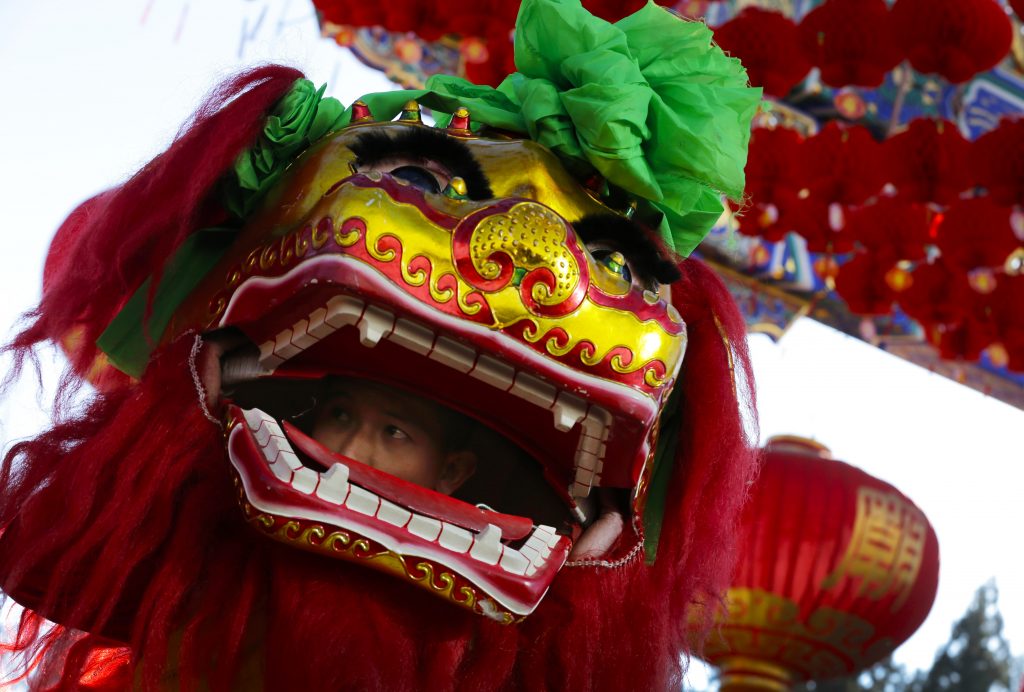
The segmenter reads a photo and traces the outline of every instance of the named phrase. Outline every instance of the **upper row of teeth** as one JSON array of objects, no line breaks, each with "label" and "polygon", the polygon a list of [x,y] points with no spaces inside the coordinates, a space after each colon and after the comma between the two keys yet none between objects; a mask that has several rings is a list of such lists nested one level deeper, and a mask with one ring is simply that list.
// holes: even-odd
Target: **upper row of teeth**
[{"label": "upper row of teeth", "polygon": [[354,326],[358,329],[360,342],[369,349],[385,339],[552,412],[555,429],[567,433],[577,424],[582,425],[581,436],[576,450],[574,479],[568,493],[575,498],[587,498],[592,487],[599,484],[612,417],[607,411],[499,360],[478,352],[466,344],[438,334],[418,323],[404,318],[397,318],[390,312],[351,296],[338,295],[268,341],[259,346],[259,364],[268,373],[344,326]]},{"label": "upper row of teeth", "polygon": [[247,425],[252,432],[272,473],[280,480],[300,492],[392,525],[424,540],[437,543],[448,551],[465,554],[487,565],[497,565],[511,574],[532,576],[546,561],[559,539],[554,528],[542,525],[535,526],[524,545],[517,549],[503,544],[501,528],[490,523],[482,531],[474,532],[450,523],[416,513],[395,504],[360,486],[349,482],[349,467],[339,462],[321,473],[302,465],[276,420],[258,409],[243,411]]}]

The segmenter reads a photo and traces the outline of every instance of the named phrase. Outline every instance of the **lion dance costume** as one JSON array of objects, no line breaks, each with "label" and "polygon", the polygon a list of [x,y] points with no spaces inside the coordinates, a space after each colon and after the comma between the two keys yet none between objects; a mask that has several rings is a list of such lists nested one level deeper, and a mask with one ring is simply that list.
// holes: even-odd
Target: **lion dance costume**
[{"label": "lion dance costume", "polygon": [[[261,67],[221,85],[164,152],[124,184],[84,202],[58,230],[46,264],[43,299],[9,349],[22,357],[45,340],[61,344],[72,364],[62,392],[88,380],[97,391],[43,434],[12,446],[0,477],[0,586],[27,609],[11,649],[37,687],[271,689],[678,689],[692,642],[685,636],[691,608],[721,598],[733,560],[734,522],[755,466],[745,413],[751,395],[742,321],[722,284],[690,253],[722,211],[721,196],[740,197],[749,126],[760,99],[738,62],[721,54],[705,25],[679,19],[653,3],[614,25],[595,18],[573,0],[525,0],[516,26],[516,71],[496,89],[435,77],[424,90],[370,94],[346,109],[287,67]],[[324,377],[366,378],[436,401],[476,421],[477,473],[454,497],[425,489],[330,450],[313,438],[302,418]],[[438,126],[422,123],[420,105],[431,108]]]}]

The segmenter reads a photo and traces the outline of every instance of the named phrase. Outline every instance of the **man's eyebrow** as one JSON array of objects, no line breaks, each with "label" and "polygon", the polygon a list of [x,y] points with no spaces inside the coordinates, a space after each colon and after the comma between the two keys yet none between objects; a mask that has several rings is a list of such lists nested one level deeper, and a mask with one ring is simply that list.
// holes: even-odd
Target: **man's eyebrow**
[{"label": "man's eyebrow", "polygon": [[464,142],[449,136],[442,131],[427,127],[412,127],[394,136],[378,131],[371,131],[360,134],[350,148],[357,157],[356,166],[372,166],[383,161],[400,157],[416,161],[431,161],[441,164],[453,175],[463,178],[467,186],[467,194],[470,199],[483,200],[492,198],[493,194],[489,182],[480,165]]},{"label": "man's eyebrow", "polygon": [[673,283],[681,278],[681,274],[670,250],[650,230],[635,222],[615,214],[596,213],[587,215],[572,224],[579,238],[586,244],[605,242],[621,253],[632,262],[638,272],[663,284]]}]

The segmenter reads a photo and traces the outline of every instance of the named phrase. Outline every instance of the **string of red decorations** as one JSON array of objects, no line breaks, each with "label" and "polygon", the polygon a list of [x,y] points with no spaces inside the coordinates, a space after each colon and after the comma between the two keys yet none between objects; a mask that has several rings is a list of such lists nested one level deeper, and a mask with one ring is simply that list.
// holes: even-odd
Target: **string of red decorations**
[{"label": "string of red decorations", "polygon": [[[956,84],[998,64],[1010,50],[1013,29],[1005,9],[995,0],[896,0],[891,9],[884,0],[828,0],[808,13],[799,24],[779,13],[750,7],[716,29],[716,42],[746,64],[753,84],[764,87],[767,94],[782,98],[816,66],[824,83],[833,86],[878,86],[888,72],[905,59],[919,72],[937,74]],[[468,80],[495,85],[514,69],[511,36],[519,3],[508,0],[478,0],[457,5],[423,3],[418,0],[390,0],[384,4],[349,0],[313,0],[324,21],[351,27],[382,27],[391,32],[412,32],[431,42],[446,36],[458,36]],[[613,22],[641,8],[643,0],[583,0],[583,5],[596,15]],[[659,4],[682,10],[688,3],[660,0]],[[1023,0],[1011,0],[1010,4],[1020,17]]]},{"label": "string of red decorations", "polygon": [[839,257],[839,262],[821,262],[817,268],[826,280],[834,279],[836,290],[854,314],[888,315],[897,304],[922,326],[943,357],[976,361],[984,350],[994,346],[1001,362],[1012,370],[1024,369],[1024,250],[1024,121],[1006,121],[974,142],[966,141],[952,122],[919,118],[903,131],[879,143],[862,126],[844,127],[833,121],[809,139],[785,128],[754,129],[747,169],[749,202],[739,217],[739,231],[776,243],[792,230],[805,238],[810,251]]}]

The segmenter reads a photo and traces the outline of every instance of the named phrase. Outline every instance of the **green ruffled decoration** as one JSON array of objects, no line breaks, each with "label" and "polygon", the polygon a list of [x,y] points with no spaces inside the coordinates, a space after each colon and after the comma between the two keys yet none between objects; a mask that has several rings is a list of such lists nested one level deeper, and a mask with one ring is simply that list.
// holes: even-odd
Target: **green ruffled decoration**
[{"label": "green ruffled decoration", "polygon": [[649,202],[664,215],[660,234],[683,257],[691,253],[723,211],[721,197],[742,198],[750,123],[761,102],[761,89],[749,87],[746,73],[739,60],[727,57],[712,41],[712,32],[703,23],[681,20],[653,2],[614,25],[592,15],[576,0],[523,0],[516,26],[515,59],[518,70],[494,89],[440,74],[429,79],[426,90],[364,96],[376,118],[391,118],[410,97],[446,115],[462,104],[470,109],[474,122],[523,133],[560,155],[575,173],[595,170],[621,189]]},{"label": "green ruffled decoration", "polygon": [[346,111],[336,98],[323,98],[326,84],[317,89],[311,81],[299,78],[282,99],[277,102],[267,119],[259,139],[237,159],[234,165],[234,175],[225,183],[224,196],[225,207],[237,218],[244,219],[256,208],[268,190],[272,188],[290,163],[304,150],[327,134],[344,126],[349,122]]}]

